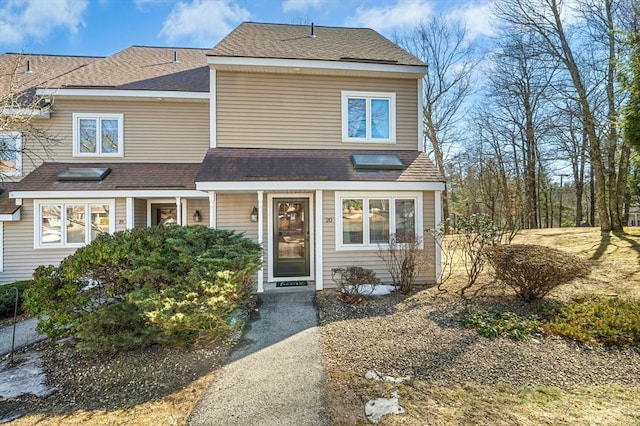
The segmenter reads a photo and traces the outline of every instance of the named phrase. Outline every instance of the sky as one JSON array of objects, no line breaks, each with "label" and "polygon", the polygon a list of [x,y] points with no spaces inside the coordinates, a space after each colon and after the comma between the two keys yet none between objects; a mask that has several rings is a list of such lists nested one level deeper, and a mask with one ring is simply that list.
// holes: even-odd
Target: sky
[{"label": "sky", "polygon": [[306,24],[313,22],[317,25],[373,28],[389,38],[437,15],[463,23],[467,28],[467,36],[472,38],[492,35],[494,30],[489,19],[490,0],[244,0],[0,0],[0,53],[8,52],[39,53],[67,55],[108,56],[133,45],[211,48],[241,22],[248,21],[293,24]]}]

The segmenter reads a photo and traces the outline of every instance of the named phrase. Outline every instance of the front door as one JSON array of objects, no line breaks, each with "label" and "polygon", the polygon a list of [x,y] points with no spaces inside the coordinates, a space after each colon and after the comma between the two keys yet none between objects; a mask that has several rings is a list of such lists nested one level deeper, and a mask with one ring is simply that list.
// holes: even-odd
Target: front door
[{"label": "front door", "polygon": [[309,217],[309,198],[273,198],[274,231],[273,246],[274,260],[274,278],[299,277],[310,277]]}]

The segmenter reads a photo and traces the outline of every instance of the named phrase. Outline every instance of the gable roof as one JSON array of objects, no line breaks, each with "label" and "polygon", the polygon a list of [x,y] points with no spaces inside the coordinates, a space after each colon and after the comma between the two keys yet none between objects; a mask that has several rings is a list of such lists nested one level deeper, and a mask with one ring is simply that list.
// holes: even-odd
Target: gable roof
[{"label": "gable roof", "polygon": [[[59,77],[80,69],[91,63],[101,59],[100,57],[33,54],[5,53],[0,56],[0,98],[10,95],[16,97],[16,106],[29,104],[33,98],[36,87],[50,87],[52,81]],[[26,72],[28,67],[31,72]]]},{"label": "gable roof", "polygon": [[[131,90],[151,90],[174,91],[205,92],[209,91],[209,70],[206,59],[207,49],[164,47],[132,46],[126,49],[107,57],[94,62],[78,70],[51,81],[50,87],[61,88],[101,88]],[[174,62],[174,53],[179,61]]]},{"label": "gable roof", "polygon": [[425,66],[426,64],[372,29],[366,28],[351,28],[314,26],[315,38],[310,37],[311,25],[293,25],[244,22],[229,34],[208,53],[209,56],[315,60],[350,62],[377,63],[399,65]]}]

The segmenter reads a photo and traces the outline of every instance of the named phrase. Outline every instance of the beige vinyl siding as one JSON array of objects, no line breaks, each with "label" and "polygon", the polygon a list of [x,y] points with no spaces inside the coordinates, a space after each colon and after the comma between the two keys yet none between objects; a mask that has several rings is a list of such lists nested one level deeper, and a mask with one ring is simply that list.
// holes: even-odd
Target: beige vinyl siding
[{"label": "beige vinyl siding", "polygon": [[[391,278],[384,264],[379,256],[378,250],[342,251],[336,251],[336,228],[337,218],[335,218],[335,193],[331,191],[324,191],[323,198],[323,219],[330,218],[332,223],[323,223],[323,257],[324,263],[323,267],[324,283],[325,288],[336,287],[335,283],[331,278],[331,269],[336,268],[358,266],[376,271],[377,276],[382,282],[389,283]],[[423,192],[423,225],[425,232],[434,227],[434,192]],[[434,262],[434,245],[432,237],[427,237],[425,241],[429,265],[427,270],[419,282],[426,282],[431,283],[435,282]]]},{"label": "beige vinyl siding", "polygon": [[[76,248],[34,248],[34,200],[24,200],[21,213],[21,220],[14,222],[4,222],[4,272],[0,273],[0,283],[6,283],[24,279],[30,279],[36,267],[42,265],[57,265],[67,256],[75,252]],[[120,231],[126,229],[126,198],[115,198],[115,230]]]},{"label": "beige vinyl siding", "polygon": [[[250,214],[253,207],[258,205],[256,193],[244,193],[242,194],[217,194],[216,199],[216,227],[222,229],[233,230],[237,232],[242,232],[248,238],[255,242],[258,242],[258,224],[250,221]],[[264,221],[263,225],[264,233],[263,241],[264,269],[264,280],[266,283],[267,275],[267,261],[268,257],[267,242],[267,226],[266,193],[264,197],[265,203],[265,209],[263,215]],[[257,273],[253,278],[257,281]],[[253,291],[258,291],[256,286]]]},{"label": "beige vinyl siding", "polygon": [[[417,80],[349,77],[313,76],[257,73],[239,73],[217,72],[217,147],[297,148],[364,149],[417,149],[418,137]],[[396,118],[397,140],[395,144],[383,143],[343,143],[341,129],[341,93],[343,91],[396,92]]]},{"label": "beige vinyl siding", "polygon": [[[187,225],[200,225],[209,226],[209,199],[187,199],[186,219]],[[193,217],[194,213],[197,209],[200,213],[201,217],[201,222],[194,222]]]},{"label": "beige vinyl siding", "polygon": [[[50,120],[38,120],[39,125],[59,142],[47,147],[47,153],[37,141],[26,140],[27,148],[45,160],[61,162],[67,161],[90,162],[164,162],[181,163],[202,161],[209,146],[210,133],[209,118],[210,111],[208,102],[174,102],[118,100],[70,100],[56,97]],[[73,129],[72,113],[123,113],[124,131],[124,157],[73,157],[72,133]],[[40,161],[34,164],[24,158],[23,163],[24,175],[28,174]]]},{"label": "beige vinyl siding", "polygon": [[136,198],[134,201],[134,228],[142,228],[147,227],[147,200],[143,199]]},{"label": "beige vinyl siding", "polygon": [[24,200],[22,208],[20,221],[4,223],[4,272],[0,273],[0,280],[3,284],[19,280],[30,279],[36,267],[40,265],[58,265],[62,259],[74,252],[76,248],[56,248],[34,249],[34,219],[33,200]]},{"label": "beige vinyl siding", "polygon": [[126,219],[127,215],[126,210],[126,198],[115,198],[115,232],[126,230]]}]

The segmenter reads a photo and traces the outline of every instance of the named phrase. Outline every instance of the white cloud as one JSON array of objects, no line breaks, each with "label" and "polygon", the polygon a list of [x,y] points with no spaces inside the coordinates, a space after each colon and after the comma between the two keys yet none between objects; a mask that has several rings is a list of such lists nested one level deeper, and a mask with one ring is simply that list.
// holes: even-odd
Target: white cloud
[{"label": "white cloud", "polygon": [[202,46],[212,47],[217,40],[226,35],[240,22],[246,20],[250,17],[250,12],[237,4],[234,0],[193,0],[189,2],[180,2],[176,4],[165,21],[160,34],[172,42],[180,39],[194,42]]},{"label": "white cloud", "polygon": [[317,8],[327,3],[327,0],[284,0],[282,4],[282,8],[284,12],[300,11],[303,12],[309,9],[313,8]]},{"label": "white cloud", "polygon": [[464,6],[453,10],[447,13],[447,18],[454,21],[459,21],[466,29],[466,36],[468,41],[473,40],[480,36],[492,36],[496,34],[495,19],[493,15],[493,2],[486,2],[482,4],[468,4]]},{"label": "white cloud", "polygon": [[43,40],[59,27],[65,29],[75,34],[79,26],[83,24],[82,17],[88,5],[88,0],[10,0],[0,5],[0,45],[9,45],[23,43],[29,39]]},{"label": "white cloud", "polygon": [[406,26],[413,26],[428,20],[434,11],[432,2],[425,0],[397,0],[394,5],[368,8],[356,8],[356,15],[347,19],[346,23],[350,26],[360,26],[373,28],[381,32],[391,29]]}]

